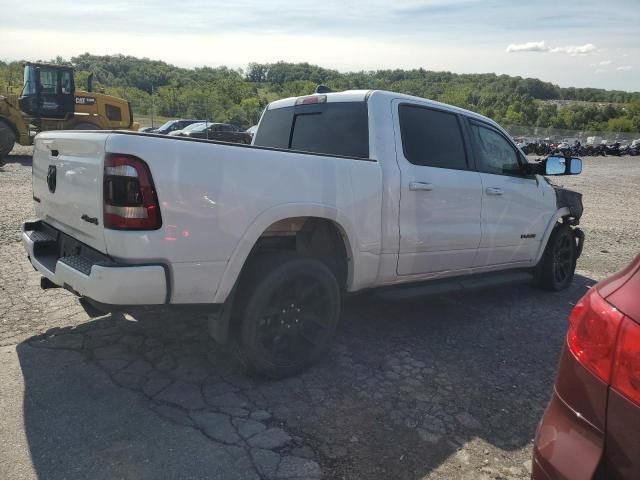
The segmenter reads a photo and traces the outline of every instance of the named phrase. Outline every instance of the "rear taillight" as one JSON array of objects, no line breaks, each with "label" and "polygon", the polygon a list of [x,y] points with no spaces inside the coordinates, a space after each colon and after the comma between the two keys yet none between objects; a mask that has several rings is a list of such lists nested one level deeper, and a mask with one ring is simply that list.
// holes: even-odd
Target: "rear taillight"
[{"label": "rear taillight", "polygon": [[612,369],[618,332],[623,315],[599,295],[596,289],[592,288],[576,305],[570,316],[570,325],[567,338],[568,347],[581,364],[605,382],[610,383]]},{"label": "rear taillight", "polygon": [[611,384],[610,386],[629,399],[640,405],[640,326],[629,318],[625,317],[620,331]]},{"label": "rear taillight", "polygon": [[159,206],[155,189],[149,169],[145,162],[134,156],[115,154],[111,154],[106,157],[104,172],[104,226],[109,229],[128,230],[152,230],[160,228],[162,223]]},{"label": "rear taillight", "polygon": [[594,287],[576,305],[570,317],[570,324],[567,340],[569,349],[582,365],[625,397],[640,404],[640,325],[624,315],[602,297]]}]

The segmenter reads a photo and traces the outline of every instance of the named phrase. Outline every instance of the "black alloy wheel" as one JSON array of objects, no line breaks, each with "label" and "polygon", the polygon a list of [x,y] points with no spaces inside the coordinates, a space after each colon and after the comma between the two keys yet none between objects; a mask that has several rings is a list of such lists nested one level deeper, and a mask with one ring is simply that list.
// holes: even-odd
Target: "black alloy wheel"
[{"label": "black alloy wheel", "polygon": [[240,292],[240,306],[243,310],[241,317],[241,345],[250,366],[258,373],[274,378],[282,378],[293,374],[305,368],[315,361],[328,347],[335,332],[339,318],[341,300],[339,287],[334,274],[326,265],[317,259],[307,258],[294,254],[275,254],[258,259],[249,265],[249,272]]}]

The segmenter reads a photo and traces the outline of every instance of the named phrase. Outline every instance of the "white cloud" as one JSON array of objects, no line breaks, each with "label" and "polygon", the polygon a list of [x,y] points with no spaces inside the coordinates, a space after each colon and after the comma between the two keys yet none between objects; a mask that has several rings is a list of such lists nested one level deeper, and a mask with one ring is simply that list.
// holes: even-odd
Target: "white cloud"
[{"label": "white cloud", "polygon": [[537,42],[528,42],[521,44],[511,44],[507,46],[506,51],[508,53],[523,52],[539,52],[564,53],[572,56],[581,55],[585,55],[596,51],[595,45],[589,43],[579,46],[573,46],[551,47],[547,46],[544,41],[539,41]]},{"label": "white cloud", "polygon": [[597,74],[605,73],[608,71],[605,69],[599,68],[595,70],[596,75]]},{"label": "white cloud", "polygon": [[540,41],[538,42],[528,42],[521,44],[511,44],[507,46],[506,51],[507,53],[520,52],[545,52],[549,50],[549,47],[545,46],[545,41]]},{"label": "white cloud", "polygon": [[548,50],[552,53],[565,53],[573,56],[578,55],[585,55],[594,52],[596,49],[595,45],[590,43],[580,46],[572,46],[558,47]]},{"label": "white cloud", "polygon": [[625,65],[627,66],[621,66],[616,68],[617,71],[629,71],[633,70],[633,66],[629,65]]},{"label": "white cloud", "polygon": [[608,66],[612,64],[612,61],[610,60],[602,60],[604,61],[599,61],[601,62],[591,64],[591,66],[601,67],[602,66]]}]

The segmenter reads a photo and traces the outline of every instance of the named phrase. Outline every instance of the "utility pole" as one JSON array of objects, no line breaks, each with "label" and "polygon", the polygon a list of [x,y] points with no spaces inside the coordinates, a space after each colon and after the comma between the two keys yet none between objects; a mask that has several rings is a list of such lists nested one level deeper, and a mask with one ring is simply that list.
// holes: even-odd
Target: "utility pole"
[{"label": "utility pole", "polygon": [[155,110],[154,91],[154,87],[152,83],[151,88],[151,100],[152,104],[151,115],[151,123],[152,123],[151,127],[154,128],[154,118]]}]

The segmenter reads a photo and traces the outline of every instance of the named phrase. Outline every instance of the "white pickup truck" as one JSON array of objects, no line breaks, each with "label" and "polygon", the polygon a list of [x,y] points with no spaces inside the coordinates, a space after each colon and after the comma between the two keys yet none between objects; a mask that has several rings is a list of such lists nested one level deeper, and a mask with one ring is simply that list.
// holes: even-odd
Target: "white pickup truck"
[{"label": "white pickup truck", "polygon": [[342,293],[376,287],[517,268],[531,269],[541,287],[559,291],[571,282],[584,237],[576,226],[582,213],[581,194],[552,186],[543,175],[580,173],[581,160],[553,157],[531,164],[499,125],[481,115],[432,101],[384,91],[346,91],[279,100],[265,108],[252,146],[118,131],[41,132],[36,138],[33,162],[33,196],[37,220],[24,223],[22,238],[30,261],[43,276],[43,287],[62,286],[82,297],[83,303],[108,309],[137,305],[199,305],[211,311],[210,328],[214,337],[240,346],[249,365],[272,378],[289,375],[305,367],[326,349],[339,319]]}]

